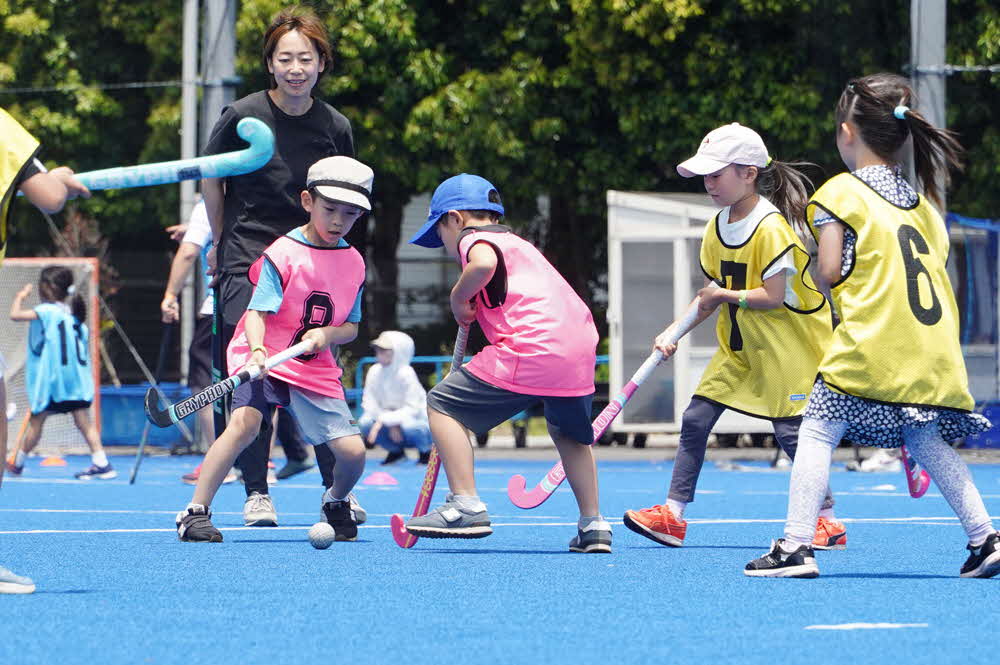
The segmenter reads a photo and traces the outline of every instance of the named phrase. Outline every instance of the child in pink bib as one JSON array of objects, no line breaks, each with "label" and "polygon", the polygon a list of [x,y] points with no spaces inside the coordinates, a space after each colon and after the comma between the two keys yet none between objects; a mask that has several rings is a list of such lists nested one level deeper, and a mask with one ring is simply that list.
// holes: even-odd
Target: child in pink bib
[{"label": "child in pink bib", "polygon": [[[184,542],[222,542],[222,535],[211,522],[210,503],[237,456],[257,437],[263,424],[268,424],[276,406],[296,420],[305,440],[315,446],[327,446],[337,459],[332,486],[323,495],[324,530],[332,529],[335,541],[353,541],[357,534],[356,514],[350,504],[350,493],[365,467],[365,448],[354,419],[344,399],[335,352],[336,345],[352,341],[357,336],[360,313],[359,296],[366,276],[362,257],[342,239],[358,220],[371,211],[371,191],[374,175],[369,167],[349,157],[335,156],[319,160],[309,169],[305,190],[301,194],[302,207],[310,214],[309,223],[282,236],[269,246],[251,268],[249,278],[256,288],[227,351],[232,373],[254,364],[262,370],[260,379],[240,385],[233,394],[233,410],[228,425],[206,454],[191,503],[176,517],[178,536]],[[310,351],[267,371],[266,358],[300,342],[311,342]]]},{"label": "child in pink bib", "polygon": [[463,269],[450,295],[453,314],[461,327],[477,322],[490,343],[462,368],[451,373],[428,394],[428,409],[431,431],[447,473],[451,492],[443,506],[406,522],[407,531],[421,538],[481,538],[493,533],[486,507],[476,493],[472,450],[465,428],[481,434],[540,401],[543,405],[548,429],[559,452],[580,510],[577,534],[569,544],[570,551],[588,553],[611,552],[611,527],[599,512],[596,468],[592,451],[591,407],[598,335],[589,309],[538,249],[499,223],[504,211],[497,188],[477,175],[461,174],[444,181],[433,194],[428,220],[410,242],[427,247],[444,247]]}]

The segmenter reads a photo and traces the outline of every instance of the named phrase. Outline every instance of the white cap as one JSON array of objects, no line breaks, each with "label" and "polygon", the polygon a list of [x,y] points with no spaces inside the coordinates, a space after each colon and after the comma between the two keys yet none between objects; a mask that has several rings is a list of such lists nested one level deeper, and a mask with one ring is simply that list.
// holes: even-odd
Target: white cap
[{"label": "white cap", "polygon": [[757,132],[738,123],[732,123],[713,130],[703,139],[697,151],[696,155],[678,165],[677,170],[680,175],[686,178],[711,174],[731,164],[750,165],[763,168],[770,164],[771,160],[763,140]]},{"label": "white cap", "polygon": [[378,348],[391,350],[395,347],[393,336],[391,331],[384,331],[371,341],[370,345]]},{"label": "white cap", "polygon": [[308,171],[306,189],[315,187],[318,194],[327,199],[356,206],[370,212],[372,208],[371,200],[374,172],[370,167],[352,158],[344,156],[335,156],[322,159],[314,163]]}]

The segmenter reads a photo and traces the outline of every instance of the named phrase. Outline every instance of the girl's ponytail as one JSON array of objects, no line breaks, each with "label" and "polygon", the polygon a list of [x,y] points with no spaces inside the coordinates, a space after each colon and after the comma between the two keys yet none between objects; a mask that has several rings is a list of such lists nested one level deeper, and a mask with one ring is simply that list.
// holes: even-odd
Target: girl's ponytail
[{"label": "girl's ponytail", "polygon": [[766,167],[758,168],[756,187],[758,193],[772,202],[792,225],[801,236],[805,232],[806,224],[805,210],[814,187],[812,181],[802,172],[803,168],[819,168],[808,162],[781,162],[773,159]]},{"label": "girl's ponytail", "polygon": [[937,175],[941,174],[945,190],[950,186],[952,170],[958,171],[962,169],[961,157],[963,150],[954,132],[934,126],[922,114],[912,109],[907,108],[899,113],[905,118],[901,121],[907,125],[913,140],[914,166],[916,174],[927,196],[938,205],[942,204],[944,191],[940,191]]}]

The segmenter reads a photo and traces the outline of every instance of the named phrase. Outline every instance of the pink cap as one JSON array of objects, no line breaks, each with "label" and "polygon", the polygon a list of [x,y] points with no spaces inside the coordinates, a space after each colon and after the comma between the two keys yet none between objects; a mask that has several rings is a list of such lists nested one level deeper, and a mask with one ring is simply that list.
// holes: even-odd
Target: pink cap
[{"label": "pink cap", "polygon": [[677,166],[677,170],[680,175],[687,178],[711,174],[731,164],[750,165],[765,168],[771,161],[764,143],[759,134],[753,130],[738,123],[732,123],[713,130],[703,139],[695,155]]}]

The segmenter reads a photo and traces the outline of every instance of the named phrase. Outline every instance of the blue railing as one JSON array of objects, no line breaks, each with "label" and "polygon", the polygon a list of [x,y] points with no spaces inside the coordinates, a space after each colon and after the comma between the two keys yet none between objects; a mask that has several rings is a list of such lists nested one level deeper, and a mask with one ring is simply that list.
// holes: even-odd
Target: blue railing
[{"label": "blue railing", "polygon": [[[366,367],[376,362],[376,357],[367,355],[359,360],[355,371],[354,380],[355,388],[350,388],[345,390],[346,401],[353,407],[359,407]],[[431,364],[435,366],[434,373],[440,380],[443,375],[445,366],[451,363],[452,357],[443,355],[434,356],[414,356],[410,365]],[[598,355],[595,362],[598,366],[607,364],[609,360],[609,355]],[[465,361],[469,360],[470,356],[466,356]]]}]

